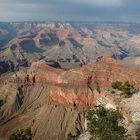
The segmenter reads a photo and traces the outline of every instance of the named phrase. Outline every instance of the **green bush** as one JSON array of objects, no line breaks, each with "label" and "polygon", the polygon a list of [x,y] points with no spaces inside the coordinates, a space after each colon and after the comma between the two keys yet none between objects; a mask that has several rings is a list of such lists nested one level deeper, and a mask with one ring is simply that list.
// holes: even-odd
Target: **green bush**
[{"label": "green bush", "polygon": [[32,137],[31,128],[28,128],[24,130],[22,129],[17,131],[10,136],[9,140],[32,140]]},{"label": "green bush", "polygon": [[122,93],[126,95],[126,96],[130,96],[135,93],[134,87],[133,84],[132,84],[128,81],[127,81],[122,85],[121,89]]},{"label": "green bush", "polygon": [[77,137],[79,136],[73,135],[70,133],[68,135],[68,140],[77,140]]},{"label": "green bush", "polygon": [[112,84],[112,88],[114,89],[118,89],[119,91],[123,83],[119,81],[114,82]]},{"label": "green bush", "polygon": [[89,133],[90,133],[91,137],[91,139],[96,140],[126,140],[126,130],[123,124],[124,119],[122,114],[118,111],[105,109],[105,108],[101,106],[98,106],[94,108],[89,110],[85,113],[87,121],[88,121],[87,125]]},{"label": "green bush", "polygon": [[121,93],[123,94],[127,97],[128,97],[135,93],[134,85],[128,81],[124,82],[124,83],[117,81],[113,83],[112,82],[112,87],[113,89],[117,89],[123,92]]}]

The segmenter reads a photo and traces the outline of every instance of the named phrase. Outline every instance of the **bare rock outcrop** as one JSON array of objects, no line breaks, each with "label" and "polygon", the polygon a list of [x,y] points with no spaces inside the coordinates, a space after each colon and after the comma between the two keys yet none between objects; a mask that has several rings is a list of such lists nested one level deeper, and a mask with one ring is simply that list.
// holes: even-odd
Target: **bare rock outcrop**
[{"label": "bare rock outcrop", "polygon": [[[31,127],[33,135],[34,140],[47,140],[67,140],[69,134],[75,135],[79,135],[84,129],[84,120],[83,113],[86,108],[90,106],[94,106],[100,101],[108,101],[113,99],[107,95],[111,87],[111,83],[117,81],[124,81],[128,80],[136,84],[136,89],[140,88],[139,82],[140,78],[139,71],[134,69],[129,69],[122,66],[116,63],[112,57],[109,56],[100,60],[94,64],[87,65],[80,68],[73,69],[66,71],[62,69],[55,68],[48,66],[46,62],[42,61],[34,62],[31,66],[27,71],[23,70],[16,72],[16,76],[9,76],[6,85],[2,86],[0,94],[0,98],[7,100],[1,107],[0,112],[0,134],[1,138],[7,140],[10,134],[16,131],[17,129]],[[108,106],[112,106],[109,103]],[[107,100],[104,99],[107,98]]]}]

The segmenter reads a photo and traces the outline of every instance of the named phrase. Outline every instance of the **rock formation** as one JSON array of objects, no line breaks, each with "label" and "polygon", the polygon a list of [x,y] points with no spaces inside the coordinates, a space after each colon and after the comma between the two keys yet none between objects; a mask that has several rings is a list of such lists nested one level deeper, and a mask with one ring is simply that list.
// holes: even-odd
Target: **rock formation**
[{"label": "rock formation", "polygon": [[9,135],[16,131],[17,129],[31,127],[33,135],[33,140],[47,140],[45,139],[54,140],[63,140],[67,139],[69,134],[76,135],[80,134],[84,129],[84,122],[83,111],[88,107],[95,106],[98,102],[107,98],[111,101],[113,98],[108,94],[111,87],[111,83],[117,80],[122,81],[128,80],[134,83],[137,89],[140,89],[140,76],[138,71],[134,69],[129,69],[122,66],[116,63],[112,57],[109,56],[100,60],[99,60],[94,64],[87,65],[80,68],[73,69],[66,71],[62,69],[52,67],[47,65],[45,61],[34,62],[31,66],[27,71],[23,70],[16,72],[16,75],[12,73],[7,80],[7,84],[3,85],[0,89],[0,99],[2,103],[0,107],[0,136],[4,139],[8,139]]},{"label": "rock formation", "polygon": [[121,24],[95,23],[82,23],[77,22],[73,23],[72,22],[66,23],[59,23],[55,22],[51,24],[49,23],[27,23],[12,23],[7,27],[12,26],[13,27],[12,32],[7,29],[1,29],[0,40],[4,41],[3,34],[7,37],[9,33],[11,37],[10,40],[6,39],[6,43],[2,43],[0,53],[0,61],[4,61],[11,60],[17,65],[24,66],[31,66],[32,62],[37,61],[42,59],[46,61],[54,61],[58,63],[62,68],[67,69],[78,67],[95,62],[101,57],[111,55],[120,63],[132,67],[139,67],[140,65],[139,61],[140,53],[140,46],[139,48],[140,40],[139,31],[137,28],[137,33],[133,32],[137,26],[132,27],[130,23],[131,28],[129,28],[128,24]]},{"label": "rock formation", "polygon": [[[139,94],[133,96],[129,99],[121,99],[110,93],[112,89],[111,84],[116,81],[120,81],[122,82],[129,81],[135,85],[134,87],[136,90],[140,90],[140,71],[139,67],[140,47],[139,48],[140,40],[140,29],[134,30],[136,25],[130,28],[129,24],[95,23],[81,23],[77,22],[61,23],[56,22],[46,23],[16,23],[2,23],[4,24],[8,24],[8,28],[0,23],[2,26],[0,29],[0,106],[0,139],[8,140],[10,135],[19,129],[31,128],[33,136],[33,140],[67,140],[69,135],[73,135],[73,136],[81,134],[85,128],[84,111],[89,107],[93,107],[101,103],[106,105],[109,108],[115,108],[119,107],[122,111],[128,123],[129,129],[132,130],[138,119],[139,122],[139,114],[137,105],[132,103],[134,99],[138,105]],[[125,68],[122,64],[129,66]]]}]

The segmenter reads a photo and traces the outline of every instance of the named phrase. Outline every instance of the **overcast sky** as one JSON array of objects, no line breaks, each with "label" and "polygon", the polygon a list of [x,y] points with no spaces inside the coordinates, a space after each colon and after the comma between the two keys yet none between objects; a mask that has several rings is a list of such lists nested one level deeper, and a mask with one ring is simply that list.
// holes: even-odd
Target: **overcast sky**
[{"label": "overcast sky", "polygon": [[46,21],[44,20],[50,21],[54,20],[81,21],[115,21],[136,22],[140,22],[140,0],[0,0],[0,21],[18,21],[41,20]]}]

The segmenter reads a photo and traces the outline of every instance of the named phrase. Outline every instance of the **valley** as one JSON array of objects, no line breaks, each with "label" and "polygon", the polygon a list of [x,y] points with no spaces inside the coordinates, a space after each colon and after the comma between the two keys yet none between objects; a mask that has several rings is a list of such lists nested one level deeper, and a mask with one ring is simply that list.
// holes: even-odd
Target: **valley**
[{"label": "valley", "polygon": [[[0,23],[0,140],[9,140],[9,137],[18,130],[30,128],[32,133],[32,140],[89,140],[89,135],[87,132],[87,121],[84,115],[86,110],[90,108],[94,108],[98,105],[102,105],[106,108],[118,110],[122,112],[125,119],[125,126],[128,130],[128,133],[138,139],[140,134],[139,132],[140,114],[139,110],[140,88],[140,35],[139,24],[129,23],[95,22],[11,22],[7,23]],[[114,89],[112,84],[119,82],[125,85],[118,89]],[[132,86],[134,88],[129,91],[135,94],[129,95],[124,93],[129,93],[127,88]]]}]

